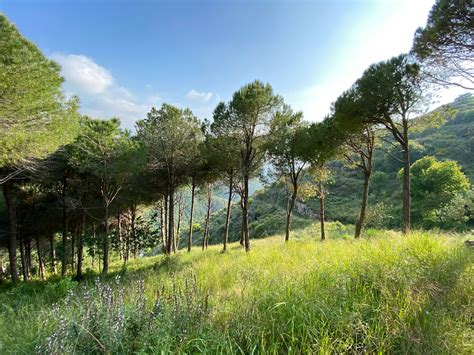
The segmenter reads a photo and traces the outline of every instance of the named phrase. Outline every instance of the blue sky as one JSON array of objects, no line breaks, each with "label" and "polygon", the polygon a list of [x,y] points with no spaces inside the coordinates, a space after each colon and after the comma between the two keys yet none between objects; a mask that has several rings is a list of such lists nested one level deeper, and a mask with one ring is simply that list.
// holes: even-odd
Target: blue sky
[{"label": "blue sky", "polygon": [[[256,79],[271,83],[277,93],[281,94],[294,109],[303,110],[306,120],[320,121],[328,111],[331,103],[358,78],[368,65],[409,50],[415,29],[424,25],[433,0],[378,0],[272,1],[268,0],[162,1],[141,0],[117,1],[0,0],[0,10],[15,23],[23,35],[38,45],[44,53],[62,64],[65,79],[64,90],[81,97],[81,111],[92,116],[106,118],[113,116],[121,117],[125,127],[132,128],[134,121],[145,117],[151,106],[158,106],[165,102],[188,107],[200,118],[211,117],[213,109],[219,100],[229,100],[233,92],[243,85]],[[452,100],[459,92],[451,89],[440,101]]]}]

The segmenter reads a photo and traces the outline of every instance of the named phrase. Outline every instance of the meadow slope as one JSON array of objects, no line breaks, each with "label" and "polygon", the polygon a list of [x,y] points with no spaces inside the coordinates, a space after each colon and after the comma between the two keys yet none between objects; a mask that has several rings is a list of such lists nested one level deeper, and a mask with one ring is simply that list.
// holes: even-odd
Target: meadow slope
[{"label": "meadow slope", "polygon": [[221,253],[221,246],[213,246],[203,253],[198,247],[191,253],[181,252],[168,258],[157,256],[138,259],[130,263],[125,271],[118,262],[113,265],[113,273],[102,280],[92,275],[79,284],[70,279],[3,287],[0,291],[0,353],[54,353],[204,352],[250,353],[254,352],[328,353],[337,352],[465,354],[474,352],[474,332],[472,320],[474,315],[474,252],[463,245],[464,236],[417,232],[405,239],[395,232],[368,230],[366,238],[355,241],[342,231],[332,240],[319,242],[315,225],[298,232],[288,244],[279,236],[253,241],[251,253],[245,253],[238,244],[232,244],[228,253]]}]

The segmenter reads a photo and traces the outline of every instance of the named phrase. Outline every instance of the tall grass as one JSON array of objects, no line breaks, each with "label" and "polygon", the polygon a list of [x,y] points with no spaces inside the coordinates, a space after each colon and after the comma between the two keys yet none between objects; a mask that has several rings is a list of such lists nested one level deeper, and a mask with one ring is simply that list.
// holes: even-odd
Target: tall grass
[{"label": "tall grass", "polygon": [[156,257],[137,259],[124,271],[119,263],[113,266],[114,274],[99,280],[90,279],[79,285],[67,279],[38,285],[23,285],[3,291],[0,297],[0,352],[39,352],[70,353],[111,352],[115,353],[146,352],[315,353],[472,353],[474,349],[473,339],[474,261],[473,252],[463,246],[463,239],[456,235],[450,236],[418,232],[405,239],[395,232],[368,231],[366,239],[353,241],[344,226],[331,226],[335,239],[319,242],[312,226],[297,233],[289,243],[284,243],[281,236],[255,241],[249,254],[234,243],[226,254],[217,245],[206,251],[181,252],[168,258]]}]

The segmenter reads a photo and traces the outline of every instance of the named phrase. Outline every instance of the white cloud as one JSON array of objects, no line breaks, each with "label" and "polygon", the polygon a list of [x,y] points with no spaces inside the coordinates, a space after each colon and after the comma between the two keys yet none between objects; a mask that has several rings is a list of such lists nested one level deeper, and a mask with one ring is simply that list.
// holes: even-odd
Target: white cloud
[{"label": "white cloud", "polygon": [[102,93],[115,83],[114,82],[112,74],[106,69],[100,66],[87,56],[70,54],[54,53],[51,57],[60,64],[62,68],[62,72],[67,81],[68,86],[70,86],[83,93],[90,94],[97,94]]},{"label": "white cloud", "polygon": [[[136,120],[144,118],[152,105],[156,105],[161,101],[160,97],[150,92],[148,96],[143,100],[138,99],[128,88],[118,85],[116,81],[109,70],[95,63],[93,59],[83,55],[55,53],[51,57],[62,66],[62,74],[65,78],[64,89],[68,96],[79,95],[81,103],[80,109],[81,113],[97,118],[105,118],[116,117],[120,118],[124,127],[132,129]],[[151,90],[151,84],[146,89]]]},{"label": "white cloud", "polygon": [[205,93],[207,92],[199,92],[193,89],[186,94],[186,98],[197,101],[205,102],[209,102],[213,95],[211,92]]}]

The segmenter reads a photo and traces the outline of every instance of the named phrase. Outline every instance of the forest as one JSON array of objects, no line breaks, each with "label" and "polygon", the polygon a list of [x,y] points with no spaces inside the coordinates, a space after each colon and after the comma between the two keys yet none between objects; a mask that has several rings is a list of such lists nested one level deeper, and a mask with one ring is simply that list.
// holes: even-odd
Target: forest
[{"label": "forest", "polygon": [[[270,84],[256,80],[241,87],[215,107],[211,118],[200,119],[190,109],[164,103],[137,120],[133,130],[124,129],[119,118],[92,118],[80,113],[80,98],[64,94],[60,65],[43,54],[6,16],[0,13],[0,183],[4,194],[0,198],[0,353],[200,353],[472,353],[474,349],[473,233],[474,225],[474,105],[473,6],[470,1],[436,0],[424,27],[416,31],[411,51],[371,65],[331,105],[330,114],[315,121],[289,106]],[[454,86],[467,91],[451,103],[435,107],[438,90]]]}]

